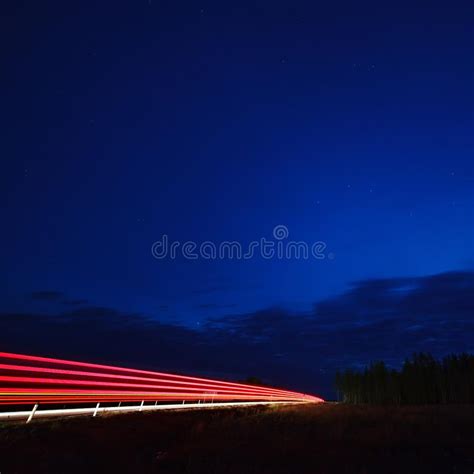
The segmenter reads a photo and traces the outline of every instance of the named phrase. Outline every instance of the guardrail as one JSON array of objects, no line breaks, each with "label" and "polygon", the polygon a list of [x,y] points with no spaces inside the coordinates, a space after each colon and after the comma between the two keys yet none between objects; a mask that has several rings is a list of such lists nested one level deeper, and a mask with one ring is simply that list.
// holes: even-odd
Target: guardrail
[{"label": "guardrail", "polygon": [[[0,414],[0,419],[12,419],[25,418],[28,423],[35,417],[45,416],[91,414],[95,416],[99,413],[153,410],[201,408],[227,406],[243,406],[278,403],[317,403],[324,402],[321,398],[301,393],[267,387],[196,377],[82,362],[0,352],[0,405],[15,407],[21,405],[32,405],[32,410],[8,410]],[[93,404],[93,407],[40,409],[40,406],[53,404],[72,405]],[[139,405],[122,406],[122,403],[135,403]],[[102,406],[109,403],[118,404],[113,406]]]}]

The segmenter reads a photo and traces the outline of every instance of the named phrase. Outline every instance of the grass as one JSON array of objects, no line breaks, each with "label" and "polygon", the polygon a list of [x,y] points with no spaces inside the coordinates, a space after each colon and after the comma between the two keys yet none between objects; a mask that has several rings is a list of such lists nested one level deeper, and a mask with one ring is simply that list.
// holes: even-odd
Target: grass
[{"label": "grass", "polygon": [[4,424],[0,429],[0,470],[1,474],[30,473],[67,474],[99,472],[128,473],[223,473],[227,474],[266,473],[418,473],[472,473],[474,469],[474,406],[376,407],[325,404],[292,407],[225,409],[195,412],[139,413],[35,422],[29,424]]}]

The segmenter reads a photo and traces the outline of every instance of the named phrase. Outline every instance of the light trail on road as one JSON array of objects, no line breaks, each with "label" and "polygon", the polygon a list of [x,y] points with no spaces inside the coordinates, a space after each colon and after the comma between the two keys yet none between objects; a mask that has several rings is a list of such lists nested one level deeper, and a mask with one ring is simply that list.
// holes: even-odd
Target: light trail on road
[{"label": "light trail on road", "polygon": [[[301,393],[269,387],[143,370],[92,363],[0,352],[0,405],[16,405],[35,404],[29,420],[34,416],[43,416],[47,413],[66,414],[97,413],[107,411],[123,411],[159,409],[171,409],[166,407],[182,407],[182,403],[187,403],[186,408],[204,408],[208,406],[245,406],[251,404],[286,403],[317,403],[324,402],[321,398]],[[86,404],[89,403],[97,404],[96,408],[70,408],[43,410],[37,410],[39,405],[58,404]],[[126,403],[128,402],[142,402],[138,407],[99,407],[100,403]],[[15,418],[14,413],[21,417],[30,412],[19,411],[0,413],[0,418]],[[180,406],[170,402],[181,402]],[[144,404],[154,402],[152,406]]]}]

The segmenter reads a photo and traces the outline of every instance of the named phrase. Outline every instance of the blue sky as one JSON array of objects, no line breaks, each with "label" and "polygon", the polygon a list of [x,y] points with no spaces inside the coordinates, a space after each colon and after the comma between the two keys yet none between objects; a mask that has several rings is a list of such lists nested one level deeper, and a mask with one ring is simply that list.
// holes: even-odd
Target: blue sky
[{"label": "blue sky", "polygon": [[[57,313],[55,306],[29,298],[32,292],[55,291],[85,307],[107,307],[204,332],[211,318],[250,314],[276,307],[305,315],[316,303],[345,294],[353,281],[418,277],[472,269],[474,261],[473,61],[472,6],[471,2],[429,2],[319,4],[314,2],[166,2],[152,1],[57,3],[16,2],[8,7],[1,29],[5,72],[0,80],[5,94],[2,107],[2,228],[0,247],[3,310],[18,313]],[[244,243],[270,236],[276,225],[286,225],[293,240],[325,242],[334,259],[217,261],[155,260],[150,247],[166,233],[173,241],[235,240]]]}]

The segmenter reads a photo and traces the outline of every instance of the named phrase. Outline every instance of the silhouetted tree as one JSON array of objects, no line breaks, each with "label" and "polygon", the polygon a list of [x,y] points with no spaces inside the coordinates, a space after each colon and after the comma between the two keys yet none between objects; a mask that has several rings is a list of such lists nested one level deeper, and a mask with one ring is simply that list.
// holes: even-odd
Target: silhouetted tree
[{"label": "silhouetted tree", "polygon": [[335,383],[338,399],[346,403],[389,404],[426,404],[449,403],[474,403],[474,356],[469,354],[451,355],[438,362],[431,354],[421,353],[413,354],[412,359],[407,359],[400,370],[389,369],[382,361],[373,363],[362,371],[357,371],[350,369],[336,374]]}]

